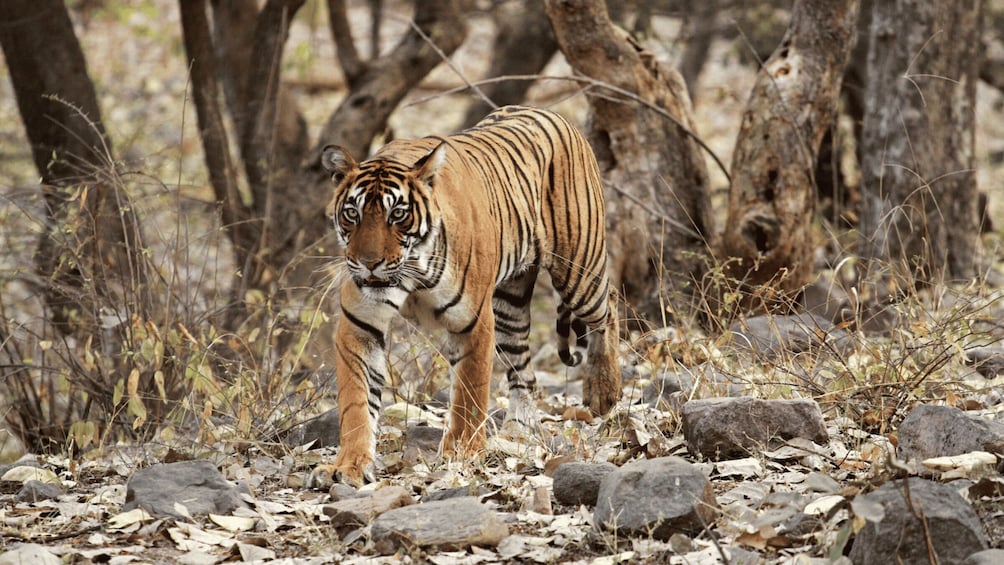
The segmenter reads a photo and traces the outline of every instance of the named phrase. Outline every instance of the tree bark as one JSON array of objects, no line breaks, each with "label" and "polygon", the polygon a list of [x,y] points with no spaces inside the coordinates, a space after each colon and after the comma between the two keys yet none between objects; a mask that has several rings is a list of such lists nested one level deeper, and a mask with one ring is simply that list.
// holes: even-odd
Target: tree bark
[{"label": "tree bark", "polygon": [[320,147],[332,143],[343,146],[352,154],[360,156],[369,155],[369,145],[373,138],[385,129],[389,116],[408,92],[423,78],[442,61],[441,53],[449,55],[462,43],[466,35],[466,28],[457,8],[456,0],[427,0],[416,6],[414,26],[390,53],[366,64],[351,88],[350,93],[329,119],[320,136],[320,143],[314,152],[314,161],[319,162]]},{"label": "tree bark", "polygon": [[975,274],[974,258],[978,241],[978,201],[973,157],[975,92],[980,66],[980,0],[891,0],[874,2],[872,18],[862,152],[863,209],[861,221],[861,249],[873,272],[886,271],[896,277],[891,286],[936,283],[945,277],[968,278]]},{"label": "tree bark", "polygon": [[820,144],[835,116],[842,75],[854,41],[858,10],[858,0],[799,0],[794,5],[790,25],[784,39],[759,72],[744,115],[733,158],[727,221],[721,242],[721,255],[728,258],[726,273],[748,292],[771,282],[784,291],[795,291],[807,283],[813,265],[814,237],[811,229],[816,195],[813,174]]},{"label": "tree bark", "polygon": [[36,256],[36,266],[44,282],[46,296],[56,327],[63,331],[95,332],[100,308],[109,304],[117,313],[128,306],[118,283],[142,283],[133,252],[138,254],[137,231],[132,214],[120,212],[112,145],[106,134],[96,96],[82,52],[64,4],[61,0],[6,0],[0,3],[0,38],[20,112],[31,146],[33,159],[40,176],[50,230],[41,237]]},{"label": "tree bark", "polygon": [[[694,132],[692,112],[684,83],[676,71],[658,63],[653,55],[643,50],[612,24],[602,0],[547,0],[546,8],[561,50],[576,71],[615,88],[636,94],[636,100],[597,85],[588,92],[591,111],[587,134],[598,159],[607,187],[607,232],[612,282],[640,319],[652,324],[663,324],[675,315],[670,306],[683,310],[690,304],[708,254],[708,240],[712,235],[709,207],[709,180],[700,147],[687,131]],[[659,111],[669,115],[672,120],[659,115]]]},{"label": "tree bark", "polygon": [[[526,3],[505,3],[497,7],[495,17],[496,31],[492,54],[492,62],[487,76],[492,77],[539,74],[557,51],[557,44],[541,0],[533,0]],[[494,107],[482,99],[476,99],[467,110],[462,127],[471,127],[496,107],[523,102],[527,92],[532,85],[531,81],[514,80],[487,84],[481,87],[482,93],[494,103]]]}]

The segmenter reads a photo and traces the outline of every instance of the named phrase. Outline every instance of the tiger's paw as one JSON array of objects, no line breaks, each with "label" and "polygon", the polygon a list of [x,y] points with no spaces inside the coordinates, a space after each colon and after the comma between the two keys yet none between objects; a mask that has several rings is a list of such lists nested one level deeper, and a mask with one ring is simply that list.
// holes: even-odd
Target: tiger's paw
[{"label": "tiger's paw", "polygon": [[326,488],[336,481],[356,487],[369,483],[376,482],[373,458],[367,454],[353,457],[342,457],[341,452],[333,464],[318,465],[311,473],[307,483],[308,488]]},{"label": "tiger's paw", "polygon": [[594,415],[605,415],[613,408],[620,399],[622,393],[619,373],[616,378],[605,377],[594,375],[591,377],[587,376],[584,380],[583,385],[583,403]]},{"label": "tiger's paw", "polygon": [[526,390],[516,389],[510,392],[509,400],[509,404],[505,414],[503,426],[506,426],[509,422],[513,422],[524,428],[535,432],[540,429],[540,422],[539,413],[537,409],[536,403],[532,397]]},{"label": "tiger's paw", "polygon": [[464,458],[475,459],[482,458],[485,452],[486,437],[484,433],[476,433],[471,437],[464,439],[459,437],[459,435],[448,431],[444,436],[440,446],[439,454],[441,458],[452,459]]}]

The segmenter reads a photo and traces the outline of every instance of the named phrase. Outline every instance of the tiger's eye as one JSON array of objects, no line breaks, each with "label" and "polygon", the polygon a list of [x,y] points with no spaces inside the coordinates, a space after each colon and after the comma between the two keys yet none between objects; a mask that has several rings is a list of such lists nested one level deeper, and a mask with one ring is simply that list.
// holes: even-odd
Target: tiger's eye
[{"label": "tiger's eye", "polygon": [[342,213],[345,220],[351,223],[357,223],[359,216],[358,210],[354,208],[347,207],[344,208]]},{"label": "tiger's eye", "polygon": [[408,214],[408,210],[405,208],[397,208],[392,211],[390,215],[390,219],[395,222],[399,222],[405,219]]}]

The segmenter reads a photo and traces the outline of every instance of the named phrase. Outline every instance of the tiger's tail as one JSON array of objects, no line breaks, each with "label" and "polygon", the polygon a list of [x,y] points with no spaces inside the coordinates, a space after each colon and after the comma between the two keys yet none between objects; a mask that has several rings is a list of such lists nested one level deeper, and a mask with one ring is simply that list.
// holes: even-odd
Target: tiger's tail
[{"label": "tiger's tail", "polygon": [[[587,327],[584,321],[574,316],[563,304],[559,304],[556,325],[556,329],[558,336],[558,355],[563,364],[570,367],[578,366],[582,360],[582,353],[575,348],[585,348],[589,344],[586,335]],[[574,334],[574,340],[570,339],[572,331]]]}]

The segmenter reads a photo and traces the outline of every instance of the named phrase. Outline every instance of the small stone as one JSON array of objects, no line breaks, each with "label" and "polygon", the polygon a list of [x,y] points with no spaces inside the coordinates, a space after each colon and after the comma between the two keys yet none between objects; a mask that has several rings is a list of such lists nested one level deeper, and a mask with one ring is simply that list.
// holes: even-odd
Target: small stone
[{"label": "small stone", "polygon": [[44,546],[38,544],[24,543],[7,550],[0,554],[0,565],[20,565],[24,564],[41,565],[61,565],[62,561],[58,556],[52,553]]},{"label": "small stone", "polygon": [[414,504],[413,498],[403,487],[391,485],[374,491],[371,495],[345,499],[323,506],[323,513],[330,517],[331,523],[335,528],[362,526],[368,524],[377,516],[392,509]]},{"label": "small stone", "polygon": [[828,443],[828,436],[818,404],[811,399],[781,400],[765,400],[743,397],[739,398],[715,398],[690,401],[684,404],[682,412],[683,428],[689,451],[711,459],[725,459],[748,456],[766,449],[776,449],[792,438],[804,438],[822,444]]},{"label": "small stone", "polygon": [[30,480],[25,483],[17,495],[18,502],[28,502],[32,503],[44,500],[50,500],[55,499],[63,494],[62,489],[56,485],[35,480]]},{"label": "small stone", "polygon": [[552,515],[553,513],[551,502],[549,489],[545,486],[539,486],[534,489],[531,505],[531,510],[539,514]]},{"label": "small stone", "polygon": [[405,445],[408,447],[413,447],[422,451],[436,453],[438,450],[444,434],[443,429],[425,425],[411,425],[407,427],[405,435]]},{"label": "small stone", "polygon": [[337,408],[333,408],[323,413],[303,422],[290,429],[283,438],[284,442],[289,445],[305,445],[312,442],[311,448],[338,447],[340,440],[340,420]]},{"label": "small stone", "polygon": [[650,536],[654,539],[669,540],[674,533],[695,535],[714,522],[718,511],[718,506],[712,486],[700,469],[679,457],[663,457],[629,463],[607,475],[602,481],[594,514],[594,523],[599,527],[621,534]]},{"label": "small stone", "polygon": [[383,554],[391,553],[402,547],[436,547],[440,550],[464,549],[470,546],[493,547],[509,534],[508,528],[498,515],[473,497],[462,497],[440,501],[423,503],[390,510],[380,515],[373,521],[370,530],[377,551]]},{"label": "small stone", "polygon": [[617,466],[607,462],[594,463],[580,462],[569,462],[558,466],[554,473],[552,487],[556,501],[562,504],[575,506],[582,505],[595,506],[601,483],[604,477],[617,469]]},{"label": "small stone", "polygon": [[423,497],[423,502],[431,502],[445,500],[462,497],[479,497],[489,493],[490,491],[484,487],[479,485],[471,484],[465,486],[450,488],[426,493]]}]

